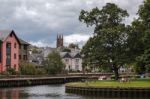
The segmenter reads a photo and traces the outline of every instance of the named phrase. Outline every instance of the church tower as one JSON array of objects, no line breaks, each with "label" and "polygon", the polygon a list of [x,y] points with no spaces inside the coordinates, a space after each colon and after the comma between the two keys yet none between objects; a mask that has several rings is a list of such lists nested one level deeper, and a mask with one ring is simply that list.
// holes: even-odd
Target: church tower
[{"label": "church tower", "polygon": [[63,47],[63,35],[57,35],[56,47],[58,48],[59,47]]}]

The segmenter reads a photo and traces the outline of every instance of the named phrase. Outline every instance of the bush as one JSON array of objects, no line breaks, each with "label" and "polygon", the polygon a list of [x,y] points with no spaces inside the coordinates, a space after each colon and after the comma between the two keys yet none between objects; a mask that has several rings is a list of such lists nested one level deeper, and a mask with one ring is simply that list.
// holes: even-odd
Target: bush
[{"label": "bush", "polygon": [[7,68],[6,72],[7,71],[10,75],[16,75],[17,73],[15,69],[13,68]]},{"label": "bush", "polygon": [[42,68],[38,68],[37,70],[36,68],[36,74],[39,75],[46,75],[47,74],[46,70]]},{"label": "bush", "polygon": [[34,65],[30,63],[26,62],[21,62],[19,70],[20,70],[21,75],[35,75],[36,73],[36,69]]}]

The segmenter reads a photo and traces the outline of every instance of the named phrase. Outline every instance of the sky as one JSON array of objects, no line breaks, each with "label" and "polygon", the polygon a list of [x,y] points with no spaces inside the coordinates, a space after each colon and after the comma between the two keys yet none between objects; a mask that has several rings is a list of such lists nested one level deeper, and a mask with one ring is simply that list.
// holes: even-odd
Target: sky
[{"label": "sky", "polygon": [[138,17],[136,13],[137,13],[139,5],[141,5],[143,1],[144,0],[0,0],[0,29],[12,29],[16,32],[17,36],[33,45],[40,46],[45,46],[56,47],[56,40],[57,34],[62,34],[64,37],[64,45],[66,46],[70,43],[80,44],[79,45],[79,46],[83,46],[88,39],[92,35],[94,28],[95,27],[87,27],[85,23],[80,22],[78,18],[82,9],[90,11],[91,9],[95,7],[101,8],[106,5],[105,4],[109,2],[117,4],[117,5],[123,9],[127,10],[130,15],[125,21],[126,25],[131,23],[133,19]]}]

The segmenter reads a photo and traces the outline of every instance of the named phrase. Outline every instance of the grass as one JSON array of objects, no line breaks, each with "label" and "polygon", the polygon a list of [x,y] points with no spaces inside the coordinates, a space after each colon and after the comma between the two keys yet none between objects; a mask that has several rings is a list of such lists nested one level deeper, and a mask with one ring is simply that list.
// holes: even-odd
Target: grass
[{"label": "grass", "polygon": [[95,81],[91,81],[81,82],[67,83],[66,86],[70,86],[83,87],[121,87],[125,88],[128,87],[126,88],[133,87],[140,87],[144,88],[142,87],[146,88],[150,88],[150,78],[146,78],[142,79],[137,79],[127,82],[122,82],[111,80],[106,80],[98,81],[100,80]]}]

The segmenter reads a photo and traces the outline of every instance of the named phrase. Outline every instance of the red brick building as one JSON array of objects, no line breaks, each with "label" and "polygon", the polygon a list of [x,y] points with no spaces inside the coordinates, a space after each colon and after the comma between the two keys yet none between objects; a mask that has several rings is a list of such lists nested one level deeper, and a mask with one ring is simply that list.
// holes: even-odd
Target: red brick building
[{"label": "red brick building", "polygon": [[18,38],[13,30],[0,30],[0,72],[4,71],[8,68],[14,68],[17,72],[19,68],[19,47],[20,43],[19,38]]}]

